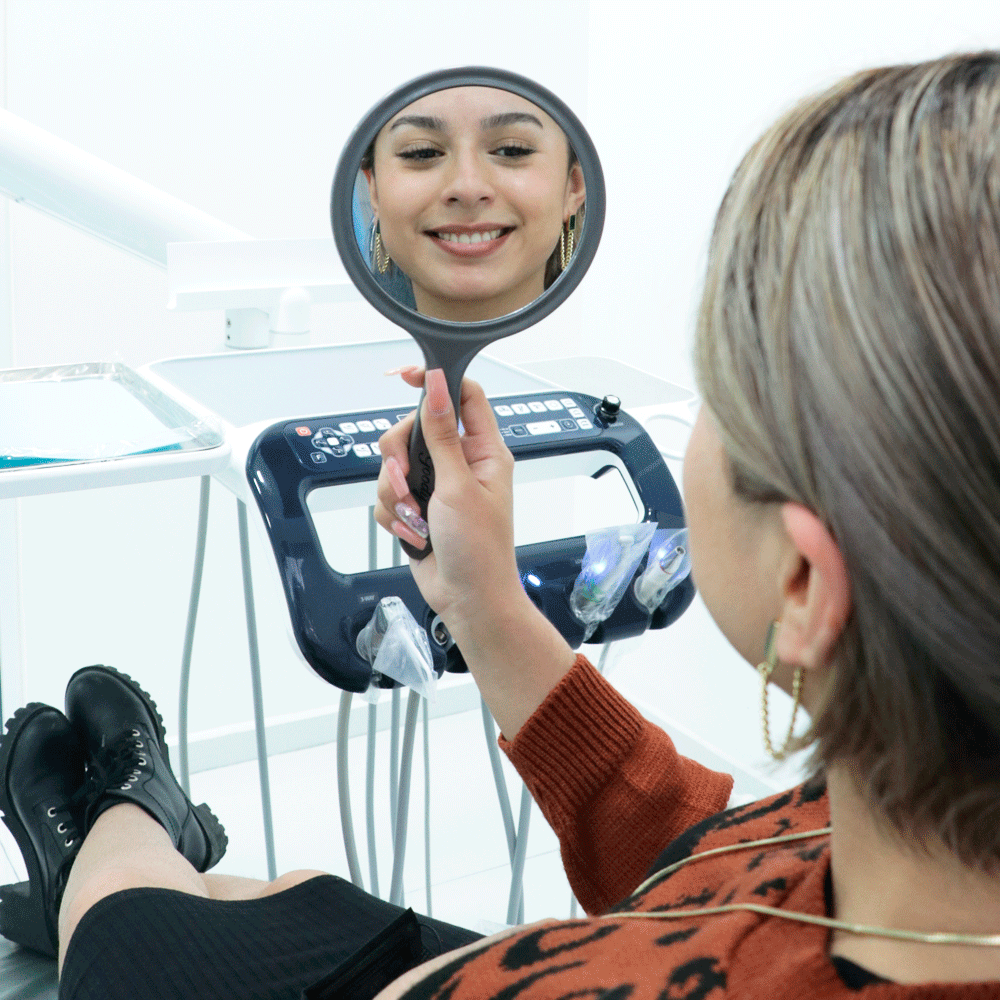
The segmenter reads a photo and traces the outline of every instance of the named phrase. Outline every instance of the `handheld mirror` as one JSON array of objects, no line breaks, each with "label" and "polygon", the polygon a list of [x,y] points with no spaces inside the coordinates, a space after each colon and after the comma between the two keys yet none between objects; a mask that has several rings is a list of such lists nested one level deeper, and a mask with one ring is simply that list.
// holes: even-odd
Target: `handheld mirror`
[{"label": "handheld mirror", "polygon": [[[470,361],[486,345],[527,328],[554,310],[579,283],[594,257],[603,227],[605,204],[603,175],[593,142],[573,112],[551,92],[525,77],[497,69],[472,67],[438,71],[420,77],[393,91],[364,116],[344,147],[334,177],[331,201],[333,236],[348,275],[376,309],[411,335],[421,347],[427,368],[442,367],[457,415],[462,378]],[[408,484],[425,520],[434,484],[433,468],[420,426],[419,407],[410,443]],[[402,543],[409,556],[421,559],[431,551],[430,539],[424,550]]]}]

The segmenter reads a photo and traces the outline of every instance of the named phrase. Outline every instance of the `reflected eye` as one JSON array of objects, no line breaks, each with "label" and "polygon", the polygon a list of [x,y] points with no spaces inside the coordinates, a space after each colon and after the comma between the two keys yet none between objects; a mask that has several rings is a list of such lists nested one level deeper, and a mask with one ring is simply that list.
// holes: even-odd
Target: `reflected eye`
[{"label": "reflected eye", "polygon": [[434,159],[443,155],[441,151],[432,146],[423,146],[421,147],[412,147],[399,151],[397,155],[402,159],[412,162],[425,162]]},{"label": "reflected eye", "polygon": [[507,142],[493,149],[492,154],[500,157],[514,159],[523,158],[529,156],[535,152],[534,148],[525,144],[514,142]]}]

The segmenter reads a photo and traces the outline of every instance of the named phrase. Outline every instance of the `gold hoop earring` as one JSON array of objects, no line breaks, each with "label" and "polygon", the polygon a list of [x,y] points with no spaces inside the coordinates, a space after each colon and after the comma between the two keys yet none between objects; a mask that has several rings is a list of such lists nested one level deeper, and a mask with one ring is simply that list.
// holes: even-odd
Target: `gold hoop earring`
[{"label": "gold hoop earring", "polygon": [[575,247],[576,216],[574,213],[564,224],[560,234],[560,270],[565,270],[571,260]]},{"label": "gold hoop earring", "polygon": [[386,252],[381,239],[379,222],[376,222],[374,233],[374,262],[379,274],[385,274],[391,263],[391,259]]},{"label": "gold hoop earring", "polygon": [[793,738],[794,725],[800,705],[801,693],[805,669],[799,665],[794,671],[792,696],[793,702],[792,711],[787,733],[780,748],[775,750],[771,739],[769,718],[768,689],[770,678],[778,662],[775,647],[775,638],[778,622],[773,622],[769,630],[764,661],[758,665],[757,670],[761,679],[761,713],[763,744],[766,751],[774,760],[782,760],[786,755]]}]

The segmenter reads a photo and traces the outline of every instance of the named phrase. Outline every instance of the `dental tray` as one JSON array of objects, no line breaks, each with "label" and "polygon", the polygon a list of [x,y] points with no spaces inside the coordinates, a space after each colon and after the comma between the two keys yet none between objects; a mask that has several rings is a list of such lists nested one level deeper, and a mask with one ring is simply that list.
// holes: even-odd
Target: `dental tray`
[{"label": "dental tray", "polygon": [[0,372],[0,424],[4,429],[0,453],[0,471],[35,465],[103,461],[164,451],[199,450],[221,446],[222,436],[122,364],[100,362],[65,366],[19,369]]},{"label": "dental tray", "polygon": [[[45,474],[48,469],[112,463],[138,459],[154,464],[171,455],[219,449],[225,441],[217,429],[194,415],[123,364],[98,362],[0,371],[0,482],[33,474]],[[99,477],[78,485],[103,485]],[[163,478],[168,474],[162,471],[144,478]],[[0,485],[0,493],[10,493]]]}]

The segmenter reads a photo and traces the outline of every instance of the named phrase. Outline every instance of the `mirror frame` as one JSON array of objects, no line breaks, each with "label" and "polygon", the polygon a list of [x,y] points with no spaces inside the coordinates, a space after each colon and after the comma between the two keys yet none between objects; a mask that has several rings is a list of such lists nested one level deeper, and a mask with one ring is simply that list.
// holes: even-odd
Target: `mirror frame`
[{"label": "mirror frame", "polygon": [[[606,203],[604,177],[594,144],[580,120],[561,99],[533,80],[509,71],[494,68],[472,66],[434,71],[416,78],[388,94],[364,115],[346,143],[336,166],[331,195],[331,222],[336,246],[348,275],[365,298],[388,319],[409,332],[469,345],[470,333],[488,343],[526,329],[554,310],[578,285],[594,258],[603,230]],[[561,127],[578,158],[586,186],[586,212],[584,233],[569,268],[532,302],[507,315],[470,323],[450,321],[426,316],[402,305],[375,280],[354,235],[353,192],[363,153],[391,118],[416,100],[436,91],[466,86],[490,87],[509,91],[537,105]]]}]

